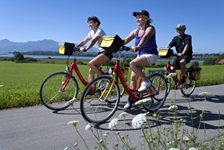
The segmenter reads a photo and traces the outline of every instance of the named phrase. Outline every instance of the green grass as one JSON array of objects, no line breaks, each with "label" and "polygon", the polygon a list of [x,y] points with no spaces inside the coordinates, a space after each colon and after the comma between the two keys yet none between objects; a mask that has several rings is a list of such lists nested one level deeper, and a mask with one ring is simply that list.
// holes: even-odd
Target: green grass
[{"label": "green grass", "polygon": [[[59,64],[54,64],[32,63],[16,63],[8,61],[0,61],[0,109],[16,107],[20,107],[37,105],[41,104],[39,93],[40,87],[43,81],[51,74],[57,72],[65,71],[65,64],[61,59]],[[197,86],[204,86],[220,84],[224,84],[224,65],[215,65],[213,66],[201,66],[202,69],[201,74],[201,80],[197,81]],[[83,75],[87,80],[89,67],[86,65],[79,65],[80,70]],[[78,78],[77,78],[80,88],[80,92],[84,91],[84,86],[80,82]],[[129,77],[130,75],[130,69],[129,71]],[[74,74],[75,78],[77,76]],[[128,83],[129,85],[129,80]]]},{"label": "green grass", "polygon": [[[0,109],[6,108],[17,107],[30,106],[34,105],[41,104],[40,98],[39,97],[39,93],[40,87],[43,81],[51,74],[57,72],[65,71],[65,65],[63,64],[49,64],[27,63],[17,63],[11,62],[1,61],[0,66],[0,85],[4,85],[0,87]],[[81,66],[80,64],[80,70],[83,74],[85,79],[87,79],[88,73],[88,66]],[[80,89],[84,89],[84,87],[80,85]]]}]

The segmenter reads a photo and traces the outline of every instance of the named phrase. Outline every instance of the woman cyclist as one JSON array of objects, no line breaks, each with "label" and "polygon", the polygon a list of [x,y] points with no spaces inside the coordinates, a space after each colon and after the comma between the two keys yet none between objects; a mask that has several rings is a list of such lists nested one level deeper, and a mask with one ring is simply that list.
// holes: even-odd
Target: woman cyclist
[{"label": "woman cyclist", "polygon": [[[124,40],[124,44],[128,44],[131,40],[135,39],[135,46],[132,46],[130,50],[133,52],[137,52],[138,50],[138,55],[135,59],[131,61],[129,65],[132,70],[131,76],[130,87],[130,88],[135,89],[136,89],[137,83],[138,78],[141,77],[143,81],[141,84],[140,88],[138,90],[139,92],[143,92],[149,87],[150,87],[151,83],[147,78],[142,70],[145,66],[146,67],[150,66],[156,62],[158,58],[158,54],[156,40],[156,31],[154,27],[155,26],[150,25],[151,21],[149,13],[145,10],[139,10],[141,11],[133,12],[133,16],[135,16],[137,24],[139,27],[131,31],[131,32]],[[130,109],[131,107],[131,101],[128,101],[126,105],[123,107],[126,109]]]},{"label": "woman cyclist", "polygon": [[[85,39],[78,44],[77,47],[81,47],[80,49],[81,52],[86,52],[96,44],[98,44],[97,45],[99,49],[98,55],[90,61],[88,65],[90,66],[89,73],[88,82],[91,82],[94,78],[94,76],[95,72],[98,76],[102,76],[103,75],[99,68],[100,66],[101,65],[111,60],[113,56],[112,53],[108,52],[106,52],[102,47],[101,49],[100,45],[102,41],[102,37],[106,35],[106,34],[103,30],[99,28],[101,22],[100,21],[96,16],[91,16],[93,17],[88,17],[88,18],[87,22],[90,28],[90,31]],[[83,46],[90,41],[89,45],[86,48],[82,47]]]}]

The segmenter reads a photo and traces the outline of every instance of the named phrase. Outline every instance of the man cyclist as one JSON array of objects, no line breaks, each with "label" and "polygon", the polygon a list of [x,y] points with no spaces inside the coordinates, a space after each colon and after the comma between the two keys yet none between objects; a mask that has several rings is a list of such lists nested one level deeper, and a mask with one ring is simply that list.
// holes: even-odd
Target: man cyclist
[{"label": "man cyclist", "polygon": [[174,37],[168,46],[168,48],[172,48],[174,45],[177,53],[177,55],[174,59],[174,61],[171,67],[171,72],[175,72],[176,71],[176,67],[180,68],[181,72],[182,72],[182,76],[180,81],[179,84],[181,84],[185,83],[186,64],[189,63],[192,58],[192,52],[193,54],[192,47],[192,40],[191,35],[185,34],[186,26],[183,24],[178,24],[176,28],[177,32],[177,36]]}]

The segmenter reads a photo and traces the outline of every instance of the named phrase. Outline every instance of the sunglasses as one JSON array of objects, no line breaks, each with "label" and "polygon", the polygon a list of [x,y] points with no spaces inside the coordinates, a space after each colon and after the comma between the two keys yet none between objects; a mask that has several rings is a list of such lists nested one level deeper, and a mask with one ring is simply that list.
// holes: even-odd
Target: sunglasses
[{"label": "sunglasses", "polygon": [[177,31],[183,31],[181,29],[177,29]]}]

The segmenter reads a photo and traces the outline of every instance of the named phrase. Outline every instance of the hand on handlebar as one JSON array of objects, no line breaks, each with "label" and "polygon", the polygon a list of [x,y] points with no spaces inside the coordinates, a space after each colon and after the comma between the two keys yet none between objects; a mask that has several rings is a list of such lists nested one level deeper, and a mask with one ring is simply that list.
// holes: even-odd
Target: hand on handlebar
[{"label": "hand on handlebar", "polygon": [[80,48],[80,52],[86,52],[86,49],[82,47]]},{"label": "hand on handlebar", "polygon": [[178,53],[177,56],[180,57],[184,55],[182,53]]},{"label": "hand on handlebar", "polygon": [[130,51],[133,52],[137,52],[138,51],[138,47],[136,46],[131,46]]},{"label": "hand on handlebar", "polygon": [[123,46],[119,49],[123,51],[125,51],[123,50],[130,51],[130,47],[124,46]]}]

